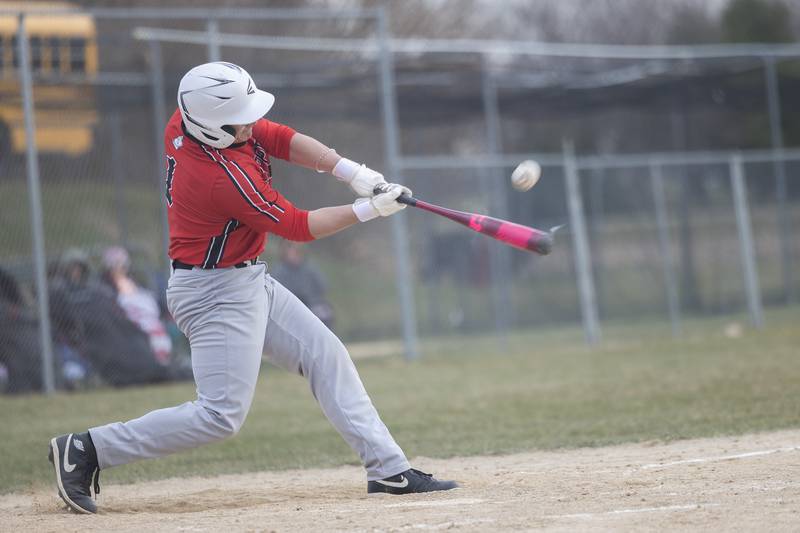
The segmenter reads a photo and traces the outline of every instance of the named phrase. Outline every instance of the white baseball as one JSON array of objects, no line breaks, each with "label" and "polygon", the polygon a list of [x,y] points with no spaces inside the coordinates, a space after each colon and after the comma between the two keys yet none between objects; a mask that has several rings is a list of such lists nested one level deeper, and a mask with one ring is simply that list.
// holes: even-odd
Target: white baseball
[{"label": "white baseball", "polygon": [[541,167],[536,161],[530,160],[525,160],[518,165],[511,174],[511,180],[513,188],[519,191],[526,191],[532,188],[538,181],[541,175]]}]

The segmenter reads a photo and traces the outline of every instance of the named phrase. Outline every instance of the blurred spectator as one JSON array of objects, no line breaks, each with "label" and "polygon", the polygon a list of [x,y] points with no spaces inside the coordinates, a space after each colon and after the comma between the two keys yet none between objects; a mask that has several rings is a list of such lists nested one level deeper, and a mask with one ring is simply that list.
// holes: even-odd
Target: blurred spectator
[{"label": "blurred spectator", "polygon": [[80,250],[72,249],[65,253],[51,285],[51,308],[54,332],[58,338],[65,340],[71,348],[86,357],[105,382],[117,386],[159,382],[172,379],[176,376],[168,366],[161,364],[151,348],[148,336],[133,322],[129,320],[122,308],[118,305],[115,293],[107,286],[92,279],[88,256]]},{"label": "blurred spectator", "polygon": [[333,310],[326,297],[327,285],[323,275],[316,266],[306,259],[304,246],[297,242],[286,241],[281,250],[281,260],[275,266],[270,268],[270,274],[303,302],[331,331],[334,323]]},{"label": "blurred spectator", "polygon": [[131,321],[138,325],[140,329],[148,335],[151,348],[160,364],[167,365],[171,362],[172,342],[165,326],[161,319],[161,312],[156,298],[153,293],[142,288],[130,277],[130,258],[128,253],[123,247],[114,246],[106,249],[102,257],[103,279],[115,293],[117,302]]},{"label": "blurred spectator", "polygon": [[17,281],[7,272],[0,270],[0,377],[2,385],[0,389],[10,393],[22,393],[42,390],[41,353],[37,320],[33,311],[29,306]]}]

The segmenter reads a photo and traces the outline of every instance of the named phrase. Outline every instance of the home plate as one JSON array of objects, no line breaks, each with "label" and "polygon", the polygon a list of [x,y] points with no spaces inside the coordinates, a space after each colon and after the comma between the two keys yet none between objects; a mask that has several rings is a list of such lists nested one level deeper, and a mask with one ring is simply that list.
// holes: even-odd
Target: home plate
[{"label": "home plate", "polygon": [[419,507],[441,507],[448,506],[471,505],[485,502],[485,499],[469,498],[464,498],[462,499],[458,499],[435,501],[404,502],[402,503],[388,504],[383,507],[390,508]]}]

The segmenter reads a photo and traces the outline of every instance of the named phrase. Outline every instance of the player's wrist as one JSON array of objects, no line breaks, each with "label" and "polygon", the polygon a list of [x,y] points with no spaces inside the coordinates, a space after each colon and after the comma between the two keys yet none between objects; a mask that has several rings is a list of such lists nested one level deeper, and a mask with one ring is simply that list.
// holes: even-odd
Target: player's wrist
[{"label": "player's wrist", "polygon": [[361,222],[365,222],[371,220],[380,216],[380,213],[369,198],[358,198],[352,205],[352,209],[357,218]]},{"label": "player's wrist", "polygon": [[356,175],[363,165],[342,156],[333,168],[331,172],[336,178],[348,184],[352,182]]},{"label": "player's wrist", "polygon": [[332,172],[336,165],[342,158],[338,154],[334,148],[328,148],[322,152],[316,160],[314,168],[317,173],[321,173]]}]

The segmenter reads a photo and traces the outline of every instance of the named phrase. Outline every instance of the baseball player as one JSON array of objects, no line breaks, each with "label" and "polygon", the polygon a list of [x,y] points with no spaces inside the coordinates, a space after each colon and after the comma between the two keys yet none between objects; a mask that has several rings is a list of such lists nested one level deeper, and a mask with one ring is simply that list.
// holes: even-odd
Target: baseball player
[{"label": "baseball player", "polygon": [[[170,236],[169,253],[173,267],[167,290],[167,306],[191,345],[193,373],[197,386],[197,399],[175,407],[157,410],[125,423],[117,422],[51,439],[49,458],[54,467],[59,495],[76,513],[96,513],[92,492],[99,493],[98,471],[142,459],[160,457],[233,436],[240,430],[251,405],[263,351],[275,365],[305,376],[326,417],[359,456],[367,471],[367,493],[382,492],[397,494],[447,490],[458,486],[411,468],[405,456],[378,415],[343,344],[306,306],[267,273],[267,266],[258,260],[270,233],[295,241],[309,241],[328,236],[360,222],[395,214],[406,207],[395,199],[410,190],[397,184],[387,184],[380,173],[341,156],[318,141],[288,127],[262,118],[274,104],[274,95],[258,89],[246,70],[227,62],[213,62],[194,67],[180,80],[177,109],[166,126],[164,139],[167,171],[165,188]],[[297,208],[271,186],[270,156],[321,172],[330,172],[360,196],[353,204],[307,211]],[[373,195],[376,186],[383,184],[385,192]]]}]

